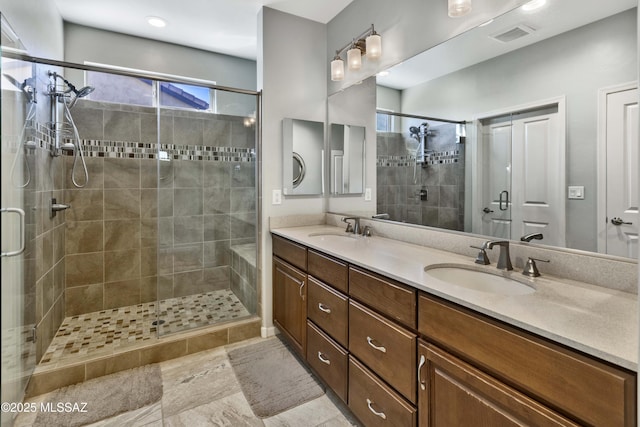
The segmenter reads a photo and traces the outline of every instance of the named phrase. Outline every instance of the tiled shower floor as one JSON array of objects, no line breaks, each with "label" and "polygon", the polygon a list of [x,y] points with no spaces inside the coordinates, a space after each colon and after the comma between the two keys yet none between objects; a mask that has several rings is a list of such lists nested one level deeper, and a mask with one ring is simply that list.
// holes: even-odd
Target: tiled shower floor
[{"label": "tiled shower floor", "polygon": [[[65,318],[39,364],[40,368],[78,360],[107,353],[111,353],[119,348],[140,344],[155,338],[159,328],[160,336],[218,323],[240,319],[251,315],[231,290],[227,289],[196,295],[167,299],[159,302],[158,313],[156,318],[157,301],[85,314]],[[165,322],[158,326],[153,324],[158,318]]]}]

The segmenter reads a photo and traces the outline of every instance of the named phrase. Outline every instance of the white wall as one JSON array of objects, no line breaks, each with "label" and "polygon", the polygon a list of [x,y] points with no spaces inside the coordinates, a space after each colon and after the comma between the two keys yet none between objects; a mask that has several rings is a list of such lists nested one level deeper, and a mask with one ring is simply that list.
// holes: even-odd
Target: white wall
[{"label": "white wall", "polygon": [[566,247],[597,252],[596,224],[597,186],[597,90],[604,87],[632,81],[637,78],[637,45],[636,10],[630,10],[611,17],[449,75],[403,91],[402,96],[402,111],[407,113],[460,120],[469,120],[481,114],[514,106],[565,95],[567,102],[567,185],[585,185],[585,200],[566,200]]},{"label": "white wall", "polygon": [[262,247],[262,308],[263,328],[272,328],[272,297],[271,238],[269,232],[269,217],[278,216],[322,213],[325,209],[323,197],[283,197],[281,205],[272,205],[272,190],[282,190],[282,118],[291,118],[326,122],[327,68],[325,60],[326,44],[326,25],[264,7],[258,16],[258,89],[263,90],[262,105],[263,109],[262,122],[262,233],[260,240]]}]

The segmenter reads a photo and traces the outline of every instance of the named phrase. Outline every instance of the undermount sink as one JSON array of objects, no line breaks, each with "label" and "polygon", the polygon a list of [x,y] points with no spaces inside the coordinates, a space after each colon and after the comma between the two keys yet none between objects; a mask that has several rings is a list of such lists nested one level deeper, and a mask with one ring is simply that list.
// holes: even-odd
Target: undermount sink
[{"label": "undermount sink", "polygon": [[504,276],[500,273],[494,274],[489,272],[476,269],[470,266],[460,265],[437,265],[425,267],[426,274],[436,279],[457,286],[476,291],[502,295],[527,295],[535,292],[534,288],[526,284],[509,277]]},{"label": "undermount sink", "polygon": [[356,240],[359,236],[349,233],[322,232],[312,233],[307,236],[313,237],[323,241],[341,241]]}]

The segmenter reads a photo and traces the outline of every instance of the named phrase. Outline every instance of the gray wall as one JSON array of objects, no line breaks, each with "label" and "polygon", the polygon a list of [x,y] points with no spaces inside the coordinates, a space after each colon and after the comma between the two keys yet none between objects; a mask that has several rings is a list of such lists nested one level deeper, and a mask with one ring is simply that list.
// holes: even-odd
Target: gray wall
[{"label": "gray wall", "polygon": [[65,22],[65,61],[80,63],[87,61],[132,68],[214,81],[219,85],[254,90],[256,86],[256,65],[254,61],[158,41],[87,27]]},{"label": "gray wall", "polygon": [[2,0],[0,11],[6,18],[27,49],[29,54],[33,56],[62,60],[64,51],[63,30],[63,23],[62,18],[53,1],[31,0]]},{"label": "gray wall", "polygon": [[637,80],[637,43],[636,10],[634,9],[474,66],[404,91],[402,95],[402,111],[408,113],[467,120],[486,112],[565,95],[567,103],[567,185],[585,185],[585,200],[567,200],[567,247],[592,251],[597,251],[596,225],[597,109],[597,92],[600,88]]},{"label": "gray wall", "polygon": [[262,260],[262,283],[266,286],[262,292],[263,327],[272,328],[271,269],[271,240],[268,234],[270,216],[277,216],[321,213],[325,211],[324,200],[321,196],[307,197],[283,197],[282,205],[272,205],[271,200],[273,190],[283,189],[282,174],[282,118],[291,118],[326,122],[327,74],[327,66],[324,55],[318,53],[326,51],[326,26],[322,24],[264,7],[259,14],[258,25],[258,88],[263,90],[262,151],[262,229],[261,244],[265,255]]}]

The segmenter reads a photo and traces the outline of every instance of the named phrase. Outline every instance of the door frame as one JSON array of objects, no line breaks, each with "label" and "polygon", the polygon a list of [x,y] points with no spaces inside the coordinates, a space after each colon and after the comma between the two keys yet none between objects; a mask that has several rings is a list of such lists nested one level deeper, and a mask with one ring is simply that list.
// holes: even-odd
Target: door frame
[{"label": "door frame", "polygon": [[638,80],[606,87],[598,89],[597,134],[597,211],[596,219],[597,227],[597,253],[606,254],[607,248],[607,234],[608,218],[606,217],[607,211],[607,199],[606,195],[607,183],[607,140],[606,136],[607,132],[607,96],[614,93],[630,90],[638,88]]},{"label": "door frame", "polygon": [[[563,173],[561,173],[560,186],[566,193],[566,151],[567,147],[566,143],[567,139],[566,108],[566,95],[560,95],[560,96],[544,99],[502,108],[479,114],[472,119],[473,127],[475,131],[476,144],[472,144],[472,151],[473,163],[476,167],[472,169],[472,173],[474,185],[473,192],[471,199],[472,221],[472,232],[478,234],[482,227],[482,219],[475,213],[480,212],[483,201],[483,196],[481,187],[479,183],[483,173],[482,151],[481,149],[483,142],[482,138],[483,130],[482,121],[488,119],[526,110],[539,110],[553,105],[557,105],[558,123],[558,135],[562,135],[561,142],[562,146],[560,151],[561,155],[559,162],[563,167]],[[560,219],[559,230],[562,230],[566,235],[566,197],[564,197],[565,204],[562,208],[564,215]]]}]

